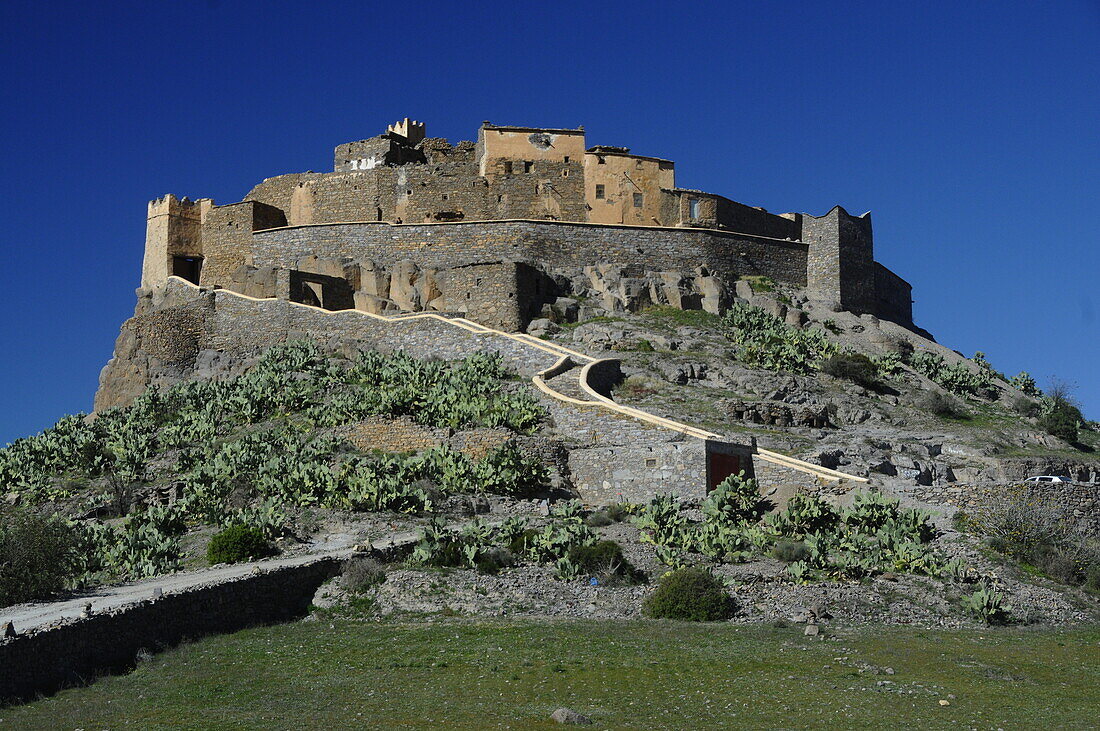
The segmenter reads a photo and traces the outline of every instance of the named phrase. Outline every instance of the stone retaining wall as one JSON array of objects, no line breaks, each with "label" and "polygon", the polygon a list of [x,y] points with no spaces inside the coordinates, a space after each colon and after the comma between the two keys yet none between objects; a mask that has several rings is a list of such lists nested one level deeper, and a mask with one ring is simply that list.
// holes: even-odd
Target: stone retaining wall
[{"label": "stone retaining wall", "polygon": [[1100,536],[1100,484],[1045,483],[1033,487],[1016,484],[997,483],[993,484],[963,484],[916,486],[909,489],[909,493],[928,503],[955,507],[970,513],[978,513],[1009,500],[1022,500],[1041,503],[1062,515],[1066,520],[1078,526],[1081,531]]},{"label": "stone retaining wall", "polygon": [[216,584],[202,586],[81,619],[70,620],[0,642],[0,703],[25,700],[89,681],[98,675],[131,669],[140,650],[153,651],[206,635],[231,632],[250,626],[288,621],[305,615],[318,586],[339,572],[340,560],[326,557],[304,565],[286,566]]}]

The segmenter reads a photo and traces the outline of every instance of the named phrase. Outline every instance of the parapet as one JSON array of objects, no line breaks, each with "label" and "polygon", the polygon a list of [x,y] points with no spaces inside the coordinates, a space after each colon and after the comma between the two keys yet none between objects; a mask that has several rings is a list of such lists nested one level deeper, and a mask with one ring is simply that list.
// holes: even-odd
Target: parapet
[{"label": "parapet", "polygon": [[193,202],[186,196],[181,199],[172,194],[167,194],[148,202],[147,215],[148,219],[163,215],[177,216],[201,220],[214,205],[214,201],[209,198],[203,198]]},{"label": "parapet", "polygon": [[426,127],[425,123],[416,121],[405,117],[403,120],[387,126],[387,134],[395,134],[405,138],[407,144],[411,146],[417,144],[425,138],[426,134]]}]

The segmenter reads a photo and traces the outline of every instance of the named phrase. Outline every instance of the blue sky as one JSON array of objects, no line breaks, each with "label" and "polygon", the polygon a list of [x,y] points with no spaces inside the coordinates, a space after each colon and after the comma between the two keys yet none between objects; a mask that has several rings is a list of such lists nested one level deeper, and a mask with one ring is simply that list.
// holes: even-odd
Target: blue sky
[{"label": "blue sky", "polygon": [[968,356],[982,349],[996,367],[1011,374],[1026,368],[1045,386],[1053,375],[1073,383],[1088,417],[1100,420],[1100,238],[1096,224],[1100,174],[1100,6],[1097,2],[749,3],[314,3],[209,1],[185,3],[4,3],[0,11],[4,75],[0,193],[7,312],[0,320],[6,355],[0,362],[0,444],[48,426],[63,414],[90,409],[99,371],[110,356],[119,326],[132,312],[141,266],[146,201],[165,193],[237,202],[258,180],[285,172],[330,169],[334,145],[376,134],[404,115],[428,122],[429,135],[469,140],[480,123],[586,127],[589,144],[612,144],[677,161],[677,182],[778,211],[825,212],[838,202],[852,213],[873,212],[877,258],[914,284],[916,322]]}]

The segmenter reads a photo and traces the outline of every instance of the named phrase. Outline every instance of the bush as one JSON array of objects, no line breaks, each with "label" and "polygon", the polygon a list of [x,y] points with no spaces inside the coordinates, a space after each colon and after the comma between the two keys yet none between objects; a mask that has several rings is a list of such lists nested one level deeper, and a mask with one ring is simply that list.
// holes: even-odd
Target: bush
[{"label": "bush", "polygon": [[783,320],[759,308],[739,303],[730,308],[723,316],[722,322],[726,326],[728,334],[738,347],[738,357],[747,364],[771,370],[805,374],[811,373],[821,360],[830,356],[836,352],[837,346],[830,342],[822,330],[813,328],[799,329],[786,324]]},{"label": "bush", "polygon": [[362,592],[384,582],[386,577],[385,567],[374,559],[366,557],[353,557],[346,562],[341,577],[341,584],[345,589],[355,592]]},{"label": "bush", "polygon": [[606,510],[600,510],[592,513],[585,520],[585,524],[591,527],[605,527],[612,524],[614,521],[610,515]]},{"label": "bush", "polygon": [[81,541],[77,530],[56,517],[44,517],[25,510],[18,509],[0,512],[0,607],[48,597],[68,587],[80,575],[81,559]]},{"label": "bush", "polygon": [[984,585],[971,595],[964,598],[964,606],[971,615],[991,625],[998,624],[1008,624],[1012,607],[1004,603],[1004,595],[996,589]]},{"label": "bush", "polygon": [[960,419],[967,417],[966,410],[958,399],[939,391],[931,390],[924,393],[917,401],[916,406],[920,409],[941,418]]},{"label": "bush", "polygon": [[878,380],[878,368],[872,360],[863,354],[851,352],[836,353],[824,360],[821,365],[821,370],[826,373],[835,377],[851,381],[869,389],[874,389],[881,385]]},{"label": "bush", "polygon": [[810,552],[806,544],[800,541],[780,540],[774,546],[772,552],[772,556],[786,563],[803,562],[810,558]]},{"label": "bush", "polygon": [[720,621],[728,619],[737,611],[736,602],[727,592],[722,582],[704,569],[691,567],[674,570],[661,577],[658,587],[643,603],[643,614],[648,617],[691,621]]},{"label": "bush", "polygon": [[1033,377],[1025,371],[1022,371],[1009,380],[1009,384],[1027,396],[1036,397],[1041,395],[1041,391],[1039,390]]},{"label": "bush", "polygon": [[1054,404],[1039,419],[1038,425],[1049,434],[1072,444],[1077,442],[1079,436],[1080,412],[1064,400],[1055,400]]},{"label": "bush", "polygon": [[1012,402],[1012,407],[1015,412],[1020,415],[1027,418],[1032,418],[1037,417],[1040,413],[1040,406],[1035,400],[1027,396],[1016,396]]},{"label": "bush", "polygon": [[626,560],[618,543],[607,539],[590,545],[576,545],[569,550],[568,557],[579,573],[597,577],[604,583],[614,583],[615,577],[632,583],[642,579],[640,573]]},{"label": "bush", "polygon": [[233,525],[214,535],[209,543],[207,553],[208,560],[211,564],[232,563],[262,558],[271,555],[272,551],[261,530],[253,526]]}]

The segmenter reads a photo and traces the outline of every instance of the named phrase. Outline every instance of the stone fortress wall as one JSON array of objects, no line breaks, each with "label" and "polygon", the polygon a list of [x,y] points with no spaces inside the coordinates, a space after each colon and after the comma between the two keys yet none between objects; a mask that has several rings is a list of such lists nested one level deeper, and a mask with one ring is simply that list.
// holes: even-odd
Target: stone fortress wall
[{"label": "stone fortress wall", "polygon": [[[332,173],[296,173],[267,179],[252,189],[241,203],[218,206],[208,199],[190,201],[169,196],[150,202],[142,287],[155,287],[173,274],[207,287],[220,287],[257,296],[281,296],[331,309],[356,308],[368,311],[454,311],[491,326],[521,331],[545,304],[562,295],[598,295],[604,308],[621,309],[643,302],[717,311],[727,303],[736,278],[763,274],[830,304],[912,325],[910,286],[874,260],[870,216],[853,217],[839,207],[820,217],[797,213],[777,215],[709,193],[676,187],[673,162],[608,146],[586,147],[584,130],[481,125],[476,142],[452,143],[427,136],[424,124],[405,119],[378,136],[337,146]],[[653,290],[640,300],[628,290]]]}]

